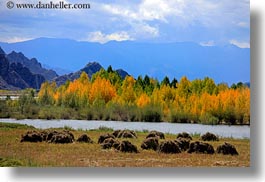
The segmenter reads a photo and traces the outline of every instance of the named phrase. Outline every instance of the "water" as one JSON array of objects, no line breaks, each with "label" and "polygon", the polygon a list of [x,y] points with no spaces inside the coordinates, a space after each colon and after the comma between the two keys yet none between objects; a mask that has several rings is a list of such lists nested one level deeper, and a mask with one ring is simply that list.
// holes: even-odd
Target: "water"
[{"label": "water", "polygon": [[27,119],[23,120],[9,119],[0,119],[0,122],[16,123],[23,124],[31,125],[37,128],[43,129],[54,128],[58,128],[67,126],[76,129],[84,129],[82,130],[97,129],[103,126],[114,129],[114,130],[121,129],[127,129],[139,131],[147,130],[149,131],[153,130],[157,130],[166,133],[176,134],[184,131],[193,134],[203,134],[207,132],[211,132],[220,136],[221,137],[226,137],[241,138],[246,138],[250,139],[250,126],[235,126],[219,125],[211,126],[213,125],[190,124],[168,123],[157,123],[135,122],[108,121],[96,121],[74,120],[49,120]]}]

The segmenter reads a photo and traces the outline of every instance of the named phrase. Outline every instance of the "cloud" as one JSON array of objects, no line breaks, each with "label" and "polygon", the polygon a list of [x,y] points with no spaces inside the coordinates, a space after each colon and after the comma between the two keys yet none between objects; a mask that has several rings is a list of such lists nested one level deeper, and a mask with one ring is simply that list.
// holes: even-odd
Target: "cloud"
[{"label": "cloud", "polygon": [[[250,40],[249,36],[250,28],[249,24],[250,20],[249,14],[249,0],[195,0],[138,0],[134,1],[128,0],[114,0],[110,1],[104,0],[90,0],[91,9],[87,10],[51,10],[23,9],[10,10],[6,8],[4,2],[0,9],[1,14],[0,25],[0,40],[16,39],[12,37],[24,37],[28,38],[47,37],[67,38],[78,40],[89,40],[103,42],[114,40],[120,41],[123,40],[131,40],[147,42],[169,42],[190,41],[199,43],[206,46],[213,45],[205,40],[211,40],[217,45],[230,43],[230,40]],[[32,3],[39,3],[33,0],[19,0],[15,2]],[[83,3],[83,0],[78,1],[68,0],[71,3]],[[50,0],[43,0],[42,2],[49,4]],[[90,32],[89,37],[91,39],[86,39],[87,32]],[[54,0],[55,3],[60,0]]]},{"label": "cloud", "polygon": [[100,31],[95,31],[97,32],[90,32],[88,36],[88,39],[86,40],[93,42],[105,43],[109,41],[114,41],[112,40],[119,41],[132,40],[134,39],[130,37],[127,32],[121,31],[123,32],[117,32],[110,34],[105,34]]},{"label": "cloud", "polygon": [[245,22],[241,22],[237,23],[238,26],[243,28],[247,28],[251,25],[249,23]]},{"label": "cloud", "polygon": [[15,37],[6,38],[3,40],[1,40],[1,41],[9,43],[21,42],[31,40],[34,38],[24,37],[19,37],[15,36]]},{"label": "cloud", "polygon": [[241,42],[234,39],[232,40],[230,40],[230,44],[232,44],[240,48],[250,48],[250,43],[248,42]]},{"label": "cloud", "polygon": [[200,42],[200,45],[203,46],[214,46],[215,44],[216,43],[212,40],[205,42]]}]

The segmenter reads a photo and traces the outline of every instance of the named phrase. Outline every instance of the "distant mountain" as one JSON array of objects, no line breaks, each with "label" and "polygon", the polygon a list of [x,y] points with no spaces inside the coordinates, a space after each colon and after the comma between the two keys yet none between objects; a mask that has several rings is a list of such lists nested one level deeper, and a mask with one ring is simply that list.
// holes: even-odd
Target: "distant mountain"
[{"label": "distant mountain", "polygon": [[[53,80],[56,82],[57,86],[59,86],[65,83],[67,80],[72,81],[79,78],[82,72],[86,72],[91,79],[92,75],[99,71],[103,68],[98,62],[90,62],[83,68],[76,72],[68,74],[61,76],[58,77]],[[124,78],[128,75],[130,75],[127,72],[121,69],[120,69],[116,72],[123,78]]]},{"label": "distant mountain", "polygon": [[28,59],[28,58],[24,56],[24,54],[20,52],[18,53],[14,51],[11,52],[11,53],[6,56],[10,63],[19,63],[23,65],[23,66],[28,68],[31,72],[35,74],[39,74],[43,76],[44,76],[45,79],[50,81],[51,80],[58,76],[56,72],[52,70],[49,69],[49,70],[42,67],[41,62],[40,64],[36,58]]},{"label": "distant mountain", "polygon": [[31,73],[31,71],[20,63],[15,63],[17,62],[10,63],[4,51],[3,51],[0,46],[0,89],[6,89],[15,90],[28,88],[32,88],[39,89],[41,85],[45,80],[45,79],[42,75],[36,74]]},{"label": "distant mountain", "polygon": [[76,72],[60,76],[54,79],[55,83],[56,81],[57,86],[59,86],[65,83],[67,80],[72,81],[80,77],[80,76],[83,71],[87,73],[90,78],[91,78],[92,75],[97,72],[102,68],[103,68],[99,63],[93,62],[94,63],[90,63],[85,66],[85,67],[80,70]]},{"label": "distant mountain", "polygon": [[116,71],[120,76],[122,79],[126,79],[124,78],[129,75],[127,72],[122,69],[117,69]]},{"label": "distant mountain", "polygon": [[20,51],[31,57],[37,57],[44,64],[50,65],[54,67],[60,67],[67,70],[80,70],[85,63],[89,60],[100,62],[105,69],[109,64],[114,68],[122,68],[127,71],[135,77],[147,75],[161,80],[167,75],[171,80],[174,77],[178,79],[186,75],[190,80],[198,78],[203,78],[207,76],[213,78],[217,83],[226,82],[229,84],[240,82],[250,82],[250,49],[246,48],[242,49],[233,45],[219,46],[202,46],[198,44],[190,42],[168,43],[142,43],[130,41],[125,41],[119,42],[113,41],[103,44],[87,42],[81,42],[63,39],[39,38],[37,39],[15,43],[0,43],[6,52],[14,50]]},{"label": "distant mountain", "polygon": [[64,69],[59,67],[53,67],[49,65],[43,64],[42,63],[42,67],[49,70],[54,70],[58,76],[59,76],[71,73],[72,72],[74,71]]}]

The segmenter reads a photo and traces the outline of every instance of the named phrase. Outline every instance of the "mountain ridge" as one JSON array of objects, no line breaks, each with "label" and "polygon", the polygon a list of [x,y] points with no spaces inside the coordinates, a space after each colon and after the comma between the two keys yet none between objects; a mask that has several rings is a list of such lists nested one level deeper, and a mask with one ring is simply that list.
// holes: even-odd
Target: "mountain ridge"
[{"label": "mountain ridge", "polygon": [[[101,66],[101,64],[97,62],[89,62],[81,69],[75,72],[69,73],[71,74],[67,74],[60,76],[56,77],[56,78],[52,80],[55,81],[57,86],[59,86],[63,84],[67,81],[72,81],[79,78],[83,71],[84,72],[90,77],[88,78],[92,78],[93,74],[94,74],[101,70],[101,69],[105,69]],[[121,69],[117,69],[119,70],[113,70],[116,71],[123,79],[128,75],[130,75],[127,72]]]},{"label": "mountain ridge", "polygon": [[45,79],[42,75],[38,74],[34,74],[26,67],[25,67],[20,63],[16,62],[10,63],[4,51],[3,51],[0,46],[0,89],[13,90],[17,90],[21,89],[30,88],[39,89],[41,85],[45,80]]},{"label": "mountain ridge", "polygon": [[44,76],[45,79],[50,81],[54,78],[58,76],[56,72],[50,69],[49,70],[42,67],[41,63],[35,58],[30,58],[32,59],[27,58],[24,54],[20,52],[18,53],[14,51],[10,52],[12,53],[7,54],[7,58],[11,64],[16,62],[22,64],[23,66],[28,68],[31,72],[35,74],[39,74],[43,76]]},{"label": "mountain ridge", "polygon": [[239,48],[233,45],[221,46],[202,46],[192,42],[170,43],[145,43],[130,41],[118,42],[114,40],[104,44],[64,39],[40,38],[23,42],[7,44],[8,43],[0,43],[7,51],[13,50],[20,51],[31,57],[37,57],[42,63],[56,67],[61,67],[67,70],[80,70],[86,62],[91,61],[100,62],[103,67],[111,65],[115,68],[122,68],[130,73],[134,77],[146,75],[162,80],[166,75],[170,78],[180,78],[185,75],[190,79],[209,77],[213,78],[218,83],[225,82],[229,84],[240,82],[250,82],[250,48]]}]

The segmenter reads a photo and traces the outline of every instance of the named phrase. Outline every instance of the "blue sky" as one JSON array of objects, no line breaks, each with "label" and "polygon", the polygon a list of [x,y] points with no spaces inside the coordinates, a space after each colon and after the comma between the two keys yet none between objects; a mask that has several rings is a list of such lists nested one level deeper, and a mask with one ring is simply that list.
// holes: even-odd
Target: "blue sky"
[{"label": "blue sky", "polygon": [[[17,42],[42,37],[65,38],[81,41],[99,42],[104,43],[113,40],[119,41],[130,40],[141,42],[178,42],[189,41],[198,43],[205,46],[233,44],[242,48],[250,48],[250,17],[249,0],[150,0],[68,0],[69,3],[90,3],[92,9],[78,10],[47,10],[25,9],[10,9],[6,8],[6,0],[0,0],[0,42]],[[33,3],[39,2],[36,0],[17,0],[16,3]],[[42,3],[47,3],[52,0],[42,0]],[[53,0],[54,4],[60,0]]]}]

